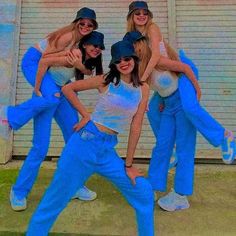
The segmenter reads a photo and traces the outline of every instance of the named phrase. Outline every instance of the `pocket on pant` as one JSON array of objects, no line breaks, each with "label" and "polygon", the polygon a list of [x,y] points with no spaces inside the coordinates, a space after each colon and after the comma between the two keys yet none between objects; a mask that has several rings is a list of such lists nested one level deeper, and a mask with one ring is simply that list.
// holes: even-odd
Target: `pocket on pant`
[{"label": "pocket on pant", "polygon": [[80,135],[81,139],[86,141],[94,139],[96,136],[95,134],[91,133],[91,132],[86,130],[82,130]]}]

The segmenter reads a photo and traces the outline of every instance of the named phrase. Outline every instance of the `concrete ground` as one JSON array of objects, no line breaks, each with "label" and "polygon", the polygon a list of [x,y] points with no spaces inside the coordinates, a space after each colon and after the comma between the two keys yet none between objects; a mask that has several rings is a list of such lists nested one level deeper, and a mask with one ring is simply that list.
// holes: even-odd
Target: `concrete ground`
[{"label": "concrete ground", "polygon": [[[172,213],[163,211],[156,205],[155,210],[155,229],[156,235],[167,236],[232,236],[236,235],[236,166],[218,165],[201,165],[199,164],[195,166],[195,190],[194,195],[189,198],[191,206],[189,209]],[[71,235],[90,236],[94,235],[107,236],[114,235],[125,236],[131,236],[136,235],[134,212],[128,205],[120,194],[116,191],[112,185],[102,178],[95,175],[88,182],[86,185],[98,193],[98,199],[91,202],[84,202],[77,200],[71,201],[59,217],[54,226],[50,235]],[[28,209],[23,212],[16,212],[12,211],[9,205],[8,198],[10,187],[15,180],[22,161],[13,161],[6,165],[0,166],[0,235],[23,235],[27,227],[28,222],[52,176],[56,165],[56,162],[44,162],[40,172],[39,177],[28,199]],[[169,185],[168,190],[172,187],[174,171],[170,171]],[[148,166],[142,165],[138,166],[145,170]],[[158,199],[164,193],[157,193]]]}]

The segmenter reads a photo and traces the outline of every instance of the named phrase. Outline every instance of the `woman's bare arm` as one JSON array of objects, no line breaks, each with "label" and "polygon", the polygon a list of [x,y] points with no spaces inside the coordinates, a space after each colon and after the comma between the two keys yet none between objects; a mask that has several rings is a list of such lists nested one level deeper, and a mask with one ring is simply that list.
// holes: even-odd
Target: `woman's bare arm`
[{"label": "woman's bare arm", "polygon": [[81,80],[70,83],[64,86],[63,85],[62,91],[69,101],[82,116],[86,116],[88,113],[84,108],[77,96],[77,92],[86,90],[97,89],[100,91],[101,87],[104,87],[104,76],[102,75],[98,76],[97,76],[89,78],[85,80]]},{"label": "woman's bare arm", "polygon": [[82,117],[79,123],[74,127],[77,131],[81,129],[90,119],[90,114],[84,106],[79,99],[77,95],[77,92],[87,90],[93,89],[97,89],[100,91],[102,91],[104,87],[104,77],[105,76],[101,75],[100,76],[96,76],[85,80],[80,80],[66,85],[62,87],[62,91],[65,96],[66,96],[68,100],[75,108],[80,114]]},{"label": "woman's bare arm", "polygon": [[152,24],[149,29],[148,35],[151,51],[152,52],[151,57],[145,70],[143,75],[142,76],[141,81],[146,81],[152,72],[154,68],[158,63],[160,59],[161,55],[160,54],[160,47],[161,35],[160,29],[154,24]]},{"label": "woman's bare arm", "polygon": [[58,39],[57,44],[58,45],[52,44],[50,46],[49,42],[46,49],[43,54],[43,56],[49,54],[59,52],[65,50],[71,43],[73,37],[72,32],[69,32],[64,34]]},{"label": "woman's bare arm", "polygon": [[144,175],[137,170],[137,169],[132,166],[133,160],[134,155],[139,138],[141,133],[144,114],[145,113],[148,102],[149,96],[149,86],[145,82],[141,88],[142,90],[142,99],[140,103],[137,111],[133,119],[130,127],[130,131],[128,141],[127,153],[126,158],[125,165],[129,168],[126,168],[126,172],[134,185],[135,183],[135,178],[142,175]]}]

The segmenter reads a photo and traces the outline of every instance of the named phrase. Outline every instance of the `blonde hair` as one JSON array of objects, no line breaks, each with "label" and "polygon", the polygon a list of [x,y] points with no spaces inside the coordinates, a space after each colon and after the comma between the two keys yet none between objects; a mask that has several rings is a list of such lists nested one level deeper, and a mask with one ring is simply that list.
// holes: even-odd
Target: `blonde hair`
[{"label": "blonde hair", "polygon": [[[134,16],[134,12],[132,12],[128,18],[127,21],[127,32],[136,31],[137,31],[133,18]],[[153,24],[152,19],[149,14],[148,20],[145,26],[145,30],[146,31],[142,32],[145,36],[146,35],[150,26],[151,25]]]},{"label": "blonde hair", "polygon": [[[149,46],[148,45],[149,38],[148,35],[149,29],[151,25],[156,24],[152,22],[152,18],[149,16],[148,20],[145,26],[144,32],[141,33],[146,37],[146,40],[140,40],[136,42],[135,43],[134,47],[135,47],[136,54],[137,54],[141,62],[139,67],[140,75],[142,76],[151,57],[151,51]],[[164,40],[164,44],[167,52],[168,58],[175,61],[179,61],[179,58],[177,53],[174,48],[173,48],[163,39]],[[134,13],[135,12],[131,13],[127,20],[127,32],[136,31],[137,31],[133,18],[134,17]],[[155,68],[156,69],[157,69],[166,70],[160,66],[156,65]],[[177,72],[176,74],[178,75],[179,73]]]},{"label": "blonde hair", "polygon": [[[136,53],[140,61],[139,66],[139,75],[141,78],[144,73],[152,54],[151,50],[146,39],[142,39],[137,41],[134,43],[135,54]],[[164,42],[167,50],[168,57],[172,60],[179,61],[179,59],[178,55],[172,47],[166,42]],[[154,68],[158,70],[166,70],[165,68],[157,64]],[[173,73],[177,75],[177,77],[180,73],[171,71],[171,73]]]},{"label": "blonde hair", "polygon": [[48,34],[47,37],[49,44],[49,45],[53,45],[53,46],[57,47],[57,44],[60,37],[65,34],[69,32],[72,32],[72,36],[71,45],[73,46],[77,43],[77,39],[75,31],[76,31],[77,23],[79,22],[72,22],[71,24],[61,28],[53,32]]},{"label": "blonde hair", "polygon": [[134,45],[135,52],[138,57],[140,61],[139,66],[139,74],[140,78],[141,78],[151,57],[151,51],[145,39],[142,39],[135,42]]}]

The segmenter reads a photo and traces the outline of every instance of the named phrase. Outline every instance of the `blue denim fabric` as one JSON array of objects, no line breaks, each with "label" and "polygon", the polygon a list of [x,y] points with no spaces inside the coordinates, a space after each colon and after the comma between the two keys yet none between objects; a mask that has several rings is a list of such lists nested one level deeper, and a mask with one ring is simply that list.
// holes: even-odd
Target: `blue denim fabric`
[{"label": "blue denim fabric", "polygon": [[[35,95],[27,101],[17,106],[8,108],[8,120],[13,129],[18,129],[32,118],[34,118],[34,126],[32,146],[20,171],[17,179],[13,187],[13,191],[19,199],[27,197],[37,177],[40,166],[48,151],[50,140],[52,120],[54,118],[62,131],[65,143],[73,133],[73,125],[78,122],[78,116],[75,110],[62,94],[58,99],[54,95],[59,92],[61,88],[55,84],[47,72],[42,82],[41,90],[44,97],[38,97]],[[22,66],[22,70],[28,82],[34,87],[35,78],[37,71],[39,61],[41,57],[41,53],[35,48],[30,48],[23,57]]]},{"label": "blue denim fabric", "polygon": [[90,121],[87,125],[78,132],[74,133],[64,148],[58,164],[58,167],[55,173],[52,181],[37,209],[33,215],[28,228],[27,235],[30,236],[46,236],[59,214],[66,206],[77,189],[83,186],[86,181],[92,174],[97,173],[109,180],[115,185],[124,196],[130,205],[135,208],[138,228],[138,235],[143,236],[154,236],[154,221],[153,217],[154,213],[154,199],[153,192],[150,185],[146,179],[142,177],[138,177],[136,180],[136,185],[132,185],[131,181],[126,174],[124,167],[124,162],[117,154],[114,148],[117,143],[117,136],[103,133],[98,130],[94,123]]},{"label": "blue denim fabric", "polygon": [[160,127],[160,123],[161,113],[159,109],[159,105],[163,102],[161,96],[156,92],[154,92],[149,102],[147,114],[148,119],[151,127],[156,139],[158,138],[158,131]]},{"label": "blue denim fabric", "polygon": [[[40,87],[43,97],[39,97],[34,94],[33,93],[32,98],[23,103],[16,106],[9,106],[7,113],[8,121],[11,127],[15,130],[19,129],[24,125],[31,119],[45,109],[54,107],[59,104],[59,98],[54,95],[61,92],[61,88],[55,84],[50,75],[47,71],[42,81],[41,88]],[[37,72],[38,68],[38,64],[42,55],[37,49],[32,47],[27,50],[22,60],[22,71],[26,79],[31,86],[34,86]]]},{"label": "blue denim fabric", "polygon": [[[222,144],[224,137],[225,128],[206,111],[200,104],[197,99],[196,94],[194,88],[188,78],[183,74],[179,79],[179,90],[181,98],[183,109],[187,117],[190,121],[196,128],[206,139],[209,143],[216,147]],[[179,54],[181,61],[189,65],[190,65],[196,76],[198,79],[198,71],[195,65],[190,59],[186,57],[182,49]]]},{"label": "blue denim fabric", "polygon": [[196,130],[187,118],[182,108],[181,102],[178,90],[170,96],[163,99],[164,104],[165,108],[161,114],[160,124],[160,128],[158,134],[158,141],[152,152],[152,156],[149,168],[148,174],[148,178],[154,190],[159,191],[166,191],[169,164],[175,142],[176,144],[176,154],[178,158],[178,162],[176,167],[176,171],[174,183],[174,188],[177,193],[187,195],[191,195],[193,191],[194,165],[194,160],[196,140]]},{"label": "blue denim fabric", "polygon": [[[198,131],[206,138],[209,143],[216,147],[223,143],[224,136],[224,131],[225,131],[224,127],[211,116],[200,104],[197,99],[195,90],[192,84],[188,78],[183,74],[179,78],[178,86],[182,104],[182,107],[187,117]],[[158,94],[154,92],[154,94],[150,101],[149,106],[148,117],[149,121],[154,133],[156,138],[158,134],[158,128],[161,125],[157,123],[160,122],[160,113],[157,107],[159,107],[160,99]],[[181,61],[187,64],[191,67],[197,78],[198,78],[198,70],[192,61],[185,55],[182,49],[179,54]]]},{"label": "blue denim fabric", "polygon": [[13,186],[13,190],[19,199],[23,198],[27,196],[31,190],[33,185],[36,180],[40,166],[44,159],[47,154],[50,142],[51,130],[52,121],[53,117],[54,117],[62,132],[65,142],[67,142],[73,132],[73,126],[79,121],[78,116],[76,111],[67,100],[63,95],[60,99],[60,104],[56,107],[51,108],[46,110],[42,112],[34,118],[34,130],[33,135],[32,146],[25,160],[23,165],[20,170],[19,174],[15,183]]}]

